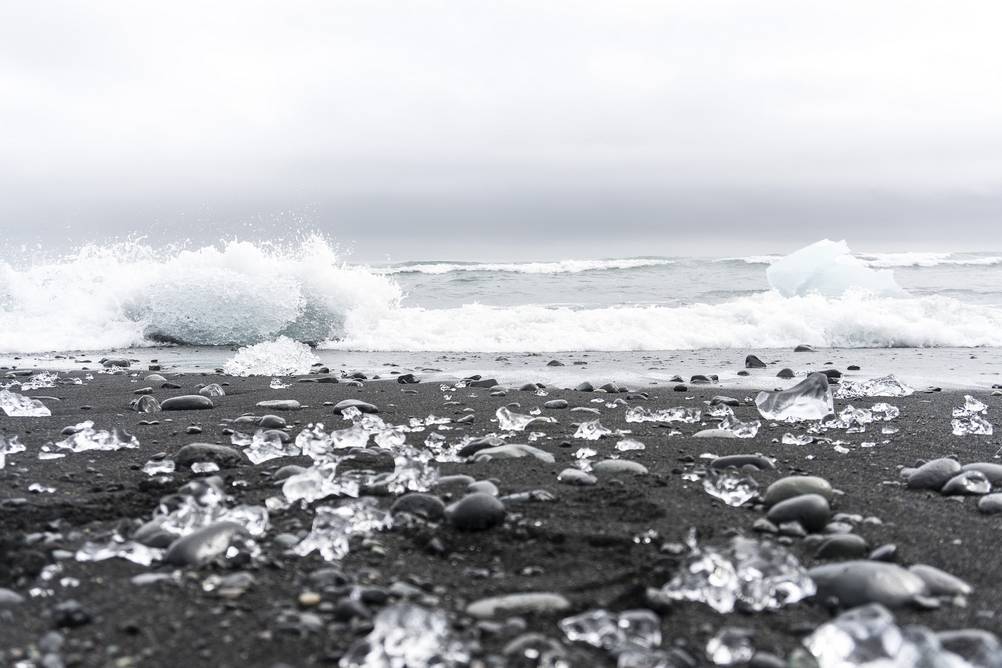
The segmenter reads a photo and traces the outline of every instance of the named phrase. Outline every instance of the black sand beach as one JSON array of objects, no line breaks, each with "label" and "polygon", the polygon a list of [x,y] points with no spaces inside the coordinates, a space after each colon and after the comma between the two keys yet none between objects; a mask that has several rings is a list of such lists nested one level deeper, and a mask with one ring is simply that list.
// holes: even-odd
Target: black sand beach
[{"label": "black sand beach", "polygon": [[[504,665],[503,647],[528,630],[565,641],[556,623],[563,617],[595,608],[658,610],[665,646],[684,649],[699,665],[706,665],[705,644],[723,625],[750,629],[756,651],[787,658],[806,635],[833,616],[829,604],[814,598],[774,612],[719,614],[700,602],[653,606],[645,590],[663,586],[685,561],[678,548],[693,527],[704,544],[723,544],[734,532],[758,537],[752,526],[765,512],[754,500],[739,509],[723,504],[683,475],[706,468],[705,455],[760,453],[774,459],[776,470],[750,472],[762,489],[783,476],[805,474],[826,478],[837,491],[831,510],[861,517],[849,522],[871,549],[893,543],[898,564],[928,564],[960,577],[974,588],[972,594],[928,611],[906,607],[894,611],[898,620],[939,630],[969,628],[1002,631],[1002,581],[998,576],[998,547],[1002,516],[980,513],[976,498],[905,489],[898,470],[937,457],[956,457],[961,463],[994,462],[1000,436],[952,436],[950,410],[964,402],[962,392],[918,393],[906,398],[861,399],[856,406],[885,401],[901,408],[897,434],[882,436],[876,424],[863,434],[828,433],[851,444],[845,454],[826,444],[786,445],[777,441],[787,431],[804,431],[765,421],[754,439],[694,439],[699,424],[626,423],[623,406],[604,405],[620,398],[651,409],[682,405],[701,408],[714,395],[729,395],[742,401],[734,411],[739,419],[759,418],[748,391],[696,384],[679,393],[670,387],[638,388],[617,395],[548,388],[546,397],[513,388],[500,397],[481,387],[448,391],[456,405],[446,405],[438,383],[400,384],[392,380],[368,381],[362,386],[294,381],[286,390],[270,390],[268,377],[238,378],[212,374],[167,375],[180,389],[154,389],[157,399],[195,393],[198,384],[223,383],[226,393],[211,410],[139,414],[128,408],[147,371],[137,375],[99,375],[81,385],[62,385],[26,394],[59,398],[45,401],[52,417],[0,417],[0,433],[19,436],[27,452],[9,455],[0,475],[0,585],[25,599],[0,611],[0,666],[53,649],[67,666],[333,666],[345,650],[368,630],[371,615],[403,596],[448,612],[461,638],[469,639],[479,665]],[[347,426],[328,404],[350,397],[377,404],[386,423],[406,424],[410,418],[475,416],[472,424],[449,424],[448,442],[499,431],[494,415],[497,408],[516,401],[522,414],[553,399],[601,410],[601,423],[611,429],[628,429],[647,449],[616,453],[614,437],[591,442],[572,438],[572,423],[594,418],[567,410],[542,410],[560,422],[530,427],[547,435],[532,444],[554,455],[553,465],[533,458],[440,464],[441,475],[462,474],[494,482],[502,496],[541,489],[553,494],[553,501],[508,502],[505,523],[485,531],[463,532],[449,525],[399,526],[356,543],[343,562],[327,563],[317,553],[296,557],[276,535],[304,536],[311,526],[312,509],[273,510],[260,557],[249,563],[184,568],[172,579],[138,586],[130,578],[147,572],[173,574],[174,567],[156,564],[148,568],[120,559],[81,564],[71,556],[86,540],[98,540],[116,528],[125,537],[153,515],[161,498],[200,476],[181,467],[163,483],[140,470],[157,452],[172,457],[185,443],[230,443],[227,419],[273,412],[255,407],[262,400],[297,399],[305,408],[283,413],[293,437],[309,422]],[[524,591],[560,593],[571,602],[570,610],[480,623],[463,613],[469,603],[485,597]],[[68,454],[62,459],[39,460],[39,447],[62,438],[61,429],[87,419],[100,429],[123,428],[138,438],[141,448]],[[218,474],[239,503],[258,505],[282,492],[270,476],[283,465],[311,463],[302,456],[223,468]],[[598,450],[596,461],[615,454],[644,465],[649,475],[602,475],[595,486],[562,485],[557,478],[583,446]],[[249,572],[254,582],[242,593],[225,597],[202,586],[209,576]],[[817,539],[780,538],[806,567],[816,566]],[[607,653],[575,643],[570,665],[616,665]],[[462,486],[431,490],[448,502],[462,495]],[[310,579],[313,572],[334,567],[344,578]],[[992,419],[1001,400],[979,391]],[[50,493],[29,491],[34,482],[55,489]],[[408,434],[410,444],[420,444],[428,433]],[[395,499],[377,496],[380,507],[388,510]],[[79,615],[64,606],[69,599],[79,603]],[[310,506],[340,504],[334,497]],[[202,434],[185,433],[194,424]]]}]

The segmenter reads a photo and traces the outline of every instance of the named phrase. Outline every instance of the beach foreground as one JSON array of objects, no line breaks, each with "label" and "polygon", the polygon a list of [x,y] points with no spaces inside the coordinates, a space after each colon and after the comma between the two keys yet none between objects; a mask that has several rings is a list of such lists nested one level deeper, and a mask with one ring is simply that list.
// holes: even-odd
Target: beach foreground
[{"label": "beach foreground", "polygon": [[[804,428],[764,421],[755,438],[692,438],[695,432],[715,426],[706,403],[719,394],[735,398],[737,420],[761,419],[746,390],[707,385],[634,387],[618,394],[569,390],[471,387],[365,379],[360,384],[315,382],[327,374],[289,380],[285,389],[271,389],[269,377],[231,377],[213,373],[168,375],[169,390],[143,379],[149,372],[132,370],[24,393],[43,398],[51,417],[0,417],[4,437],[18,436],[26,451],[7,455],[0,484],[0,665],[49,654],[79,666],[331,666],[372,628],[374,615],[407,601],[444,614],[475,665],[537,665],[518,651],[528,632],[561,642],[568,666],[617,665],[612,652],[567,639],[557,622],[588,610],[653,609],[660,621],[663,650],[678,650],[665,665],[708,665],[707,644],[724,627],[745,628],[758,665],[783,665],[808,635],[835,615],[834,601],[818,595],[773,611],[720,613],[703,603],[651,597],[688,564],[687,537],[694,528],[700,545],[722,547],[736,534],[781,544],[806,568],[845,559],[857,543],[817,558],[825,538],[767,526],[762,498],[769,484],[790,475],[815,475],[831,483],[831,516],[806,533],[850,532],[866,541],[862,559],[885,545],[880,557],[907,567],[925,563],[969,583],[971,591],[930,591],[892,610],[899,625],[919,624],[935,631],[972,628],[1002,632],[1002,580],[998,579],[997,548],[1002,516],[979,511],[979,497],[905,488],[900,469],[937,458],[954,457],[961,463],[998,463],[999,436],[953,436],[950,413],[964,402],[963,392],[918,393],[907,397],[836,400],[835,410],[885,401],[900,409],[889,435],[875,422],[864,433],[828,432],[838,443],[785,444],[779,439]],[[327,562],[317,550],[303,557],[291,551],[309,532],[318,508],[354,502],[337,496],[282,508],[281,468],[311,465],[310,457],[280,457],[255,465],[241,455],[237,463],[219,459],[219,470],[194,473],[179,461],[174,473],[151,475],[142,469],[151,460],[174,459],[190,443],[231,444],[232,429],[253,435],[258,425],[232,422],[243,415],[278,415],[294,439],[308,423],[323,422],[329,431],[351,426],[332,406],[346,398],[370,402],[387,425],[405,425],[432,415],[451,420],[405,434],[416,448],[435,432],[449,445],[501,431],[494,415],[502,406],[522,415],[538,408],[557,423],[536,422],[505,441],[531,444],[549,457],[457,457],[460,461],[433,463],[441,476],[466,475],[480,482],[472,489],[502,497],[503,520],[493,506],[465,522],[426,499],[412,504],[433,521],[396,512],[392,527],[354,536],[347,556]],[[114,534],[128,540],[156,513],[161,500],[191,481],[218,476],[233,505],[269,506],[269,527],[254,539],[256,554],[139,565],[122,558],[80,562],[78,551],[88,543],[104,546]],[[714,455],[765,454],[776,468],[732,471],[756,480],[760,494],[733,508],[703,490]],[[75,452],[48,446],[62,458],[39,458],[44,445],[65,439],[64,428],[86,420],[99,430],[124,429],[139,441],[139,448]],[[226,396],[212,397],[213,409],[140,413],[129,409],[140,388],[151,387],[155,399],[192,394],[211,382],[221,384]],[[626,410],[639,405],[653,411],[679,406],[703,410],[701,423],[626,422]],[[519,592],[554,594],[509,614],[484,615],[481,599]],[[447,504],[467,495],[469,481],[454,478],[427,491]],[[595,441],[576,437],[576,424],[596,419],[614,433]],[[377,509],[388,511],[401,496],[374,489]],[[298,400],[299,411],[258,407],[259,401]],[[595,469],[590,474],[557,476],[583,458]],[[1001,398],[979,389],[991,420]],[[378,468],[386,458],[370,451],[354,458]],[[645,449],[617,449],[622,438],[643,442]],[[644,468],[598,464],[607,459],[631,460]],[[566,400],[567,408],[543,408],[553,400]],[[83,370],[65,374],[60,379],[85,378]]]}]

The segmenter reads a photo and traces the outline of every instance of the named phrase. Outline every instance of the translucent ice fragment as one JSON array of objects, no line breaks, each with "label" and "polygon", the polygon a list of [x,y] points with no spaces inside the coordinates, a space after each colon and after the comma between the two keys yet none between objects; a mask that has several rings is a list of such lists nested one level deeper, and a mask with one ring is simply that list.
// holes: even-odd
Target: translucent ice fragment
[{"label": "translucent ice fragment", "polygon": [[45,388],[54,388],[58,379],[58,374],[53,372],[46,372],[42,371],[32,376],[28,379],[20,383],[21,390],[26,391]]},{"label": "translucent ice fragment", "polygon": [[625,438],[618,441],[615,446],[618,451],[624,451],[645,450],[645,444],[637,440],[628,438]]},{"label": "translucent ice fragment", "polygon": [[276,458],[298,456],[302,453],[299,447],[295,442],[284,442],[280,432],[273,430],[262,430],[258,429],[251,437],[236,431],[231,437],[232,444],[245,447],[244,453],[252,463],[259,464]]},{"label": "translucent ice fragment", "polygon": [[191,471],[194,473],[214,473],[220,470],[219,466],[215,462],[207,461],[205,462],[193,462],[190,466]]},{"label": "translucent ice fragment", "polygon": [[674,422],[693,423],[700,421],[701,417],[701,409],[678,406],[652,411],[642,406],[628,408],[625,415],[626,421],[631,423],[652,422],[659,422],[670,423]]},{"label": "translucent ice fragment", "polygon": [[154,476],[162,474],[169,474],[175,472],[175,461],[168,459],[162,459],[158,460],[150,460],[146,462],[142,468],[143,472],[151,476]]},{"label": "translucent ice fragment", "polygon": [[572,437],[587,440],[597,440],[613,433],[611,430],[602,425],[598,419],[590,421],[581,422]]},{"label": "translucent ice fragment", "polygon": [[379,509],[373,499],[365,498],[336,507],[324,506],[317,507],[311,531],[293,550],[298,556],[305,556],[317,550],[326,561],[342,560],[350,551],[350,538],[354,535],[363,535],[387,528],[392,524],[389,514]]},{"label": "translucent ice fragment", "polygon": [[617,613],[602,609],[595,609],[559,621],[559,627],[570,642],[581,642],[605,650],[615,656],[623,653],[655,649],[661,645],[662,639],[660,618],[651,610],[643,609],[628,610]]},{"label": "translucent ice fragment", "polygon": [[25,451],[25,446],[19,440],[18,436],[14,435],[8,438],[0,433],[0,469],[5,468],[6,458],[7,455],[13,454]]},{"label": "translucent ice fragment", "polygon": [[471,654],[463,643],[455,638],[449,620],[444,611],[429,609],[408,603],[402,603],[383,608],[375,618],[372,630],[367,637],[353,644],[339,662],[339,668],[402,668],[407,667],[462,668],[469,664]]},{"label": "translucent ice fragment", "polygon": [[283,379],[275,377],[271,379],[269,386],[270,389],[276,390],[285,389],[291,386],[290,384],[283,381]]},{"label": "translucent ice fragment", "polygon": [[50,416],[51,412],[41,401],[4,389],[0,391],[0,411],[11,417],[43,417]]},{"label": "translucent ice fragment", "polygon": [[[840,668],[844,666],[880,666],[908,668],[917,668],[921,666],[937,666],[963,668],[974,665],[944,648],[939,638],[927,628],[918,626],[899,627],[892,614],[880,604],[874,603],[852,609],[818,628],[802,642],[818,668]],[[983,664],[993,666],[998,663]]]},{"label": "translucent ice fragment", "polygon": [[729,627],[722,627],[706,644],[706,657],[715,665],[724,666],[743,665],[750,661],[754,654],[754,648],[751,641],[752,633],[749,629]]},{"label": "translucent ice fragment", "polygon": [[780,391],[762,391],[755,397],[755,404],[764,419],[791,422],[809,420],[820,420],[834,412],[832,395],[827,376],[821,373],[812,373],[803,381],[791,388]]},{"label": "translucent ice fragment", "polygon": [[154,561],[158,561],[162,556],[163,550],[148,547],[139,543],[126,540],[116,534],[107,543],[86,542],[76,551],[75,556],[76,561],[83,562],[95,562],[115,558],[121,558],[143,566],[150,566]]},{"label": "translucent ice fragment", "polygon": [[955,418],[951,421],[953,434],[958,436],[971,435],[993,435],[993,425],[979,414],[972,414],[964,417]]},{"label": "translucent ice fragment", "polygon": [[877,402],[871,408],[871,412],[875,420],[880,419],[887,421],[897,418],[900,414],[900,409],[890,404],[883,402]]},{"label": "translucent ice fragment", "polygon": [[118,428],[111,430],[100,430],[94,429],[94,422],[89,420],[78,424],[73,427],[74,431],[63,440],[54,444],[59,448],[66,449],[76,453],[94,450],[103,451],[113,451],[125,448],[132,449],[139,447],[139,441],[132,435]]},{"label": "translucent ice fragment", "polygon": [[797,435],[787,432],[782,436],[781,441],[783,444],[790,445],[806,445],[810,444],[814,441],[814,437],[808,434]]},{"label": "translucent ice fragment", "polygon": [[702,602],[722,613],[731,613],[738,604],[753,611],[776,609],[814,595],[816,589],[814,583],[793,555],[779,545],[738,536],[733,538],[727,546],[722,548],[710,547],[700,548],[692,541],[692,551],[686,564],[660,591],[670,599]]},{"label": "translucent ice fragment", "polygon": [[964,406],[953,410],[953,416],[958,417],[986,412],[988,405],[970,395],[965,395],[965,399]]},{"label": "translucent ice fragment", "polygon": [[761,424],[760,420],[741,421],[731,413],[723,418],[720,423],[719,428],[730,432],[738,438],[754,438],[757,434]]},{"label": "translucent ice fragment", "polygon": [[233,376],[265,375],[270,376],[304,375],[309,373],[313,364],[320,361],[308,346],[285,336],[280,336],[276,340],[240,348],[234,357],[227,361],[223,368],[226,373]]},{"label": "translucent ice fragment", "polygon": [[860,381],[843,380],[839,385],[835,397],[842,399],[854,399],[870,397],[903,397],[912,395],[914,390],[900,381],[893,374],[888,376]]},{"label": "translucent ice fragment", "polygon": [[721,500],[729,506],[737,507],[756,497],[759,492],[759,485],[753,478],[728,471],[720,472],[712,468],[703,480],[704,490],[710,495]]},{"label": "translucent ice fragment", "polygon": [[866,429],[866,425],[872,423],[874,419],[873,415],[870,410],[861,408],[857,409],[850,404],[845,407],[838,415],[838,419],[841,427],[846,429],[847,433],[863,433]]},{"label": "translucent ice fragment", "polygon": [[501,407],[496,412],[496,416],[498,420],[499,428],[505,431],[523,431],[526,427],[534,422],[549,423],[555,423],[557,419],[550,417],[545,417],[528,415],[516,413],[505,407]]},{"label": "translucent ice fragment", "polygon": [[334,495],[357,497],[361,491],[358,482],[350,478],[338,479],[336,471],[337,466],[336,462],[327,462],[314,465],[301,473],[295,474],[286,479],[282,488],[284,495],[289,502],[300,501],[311,502]]},{"label": "translucent ice fragment", "polygon": [[131,410],[141,413],[156,413],[161,411],[161,407],[156,398],[150,395],[143,395],[130,402],[129,406]]}]

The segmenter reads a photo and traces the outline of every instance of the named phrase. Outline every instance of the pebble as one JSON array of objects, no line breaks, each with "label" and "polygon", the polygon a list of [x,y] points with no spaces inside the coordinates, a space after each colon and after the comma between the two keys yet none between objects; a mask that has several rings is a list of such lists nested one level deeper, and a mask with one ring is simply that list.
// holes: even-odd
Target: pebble
[{"label": "pebble", "polygon": [[446,508],[446,515],[450,523],[456,528],[463,531],[479,531],[492,528],[502,523],[507,513],[503,503],[494,496],[480,492],[469,494]]},{"label": "pebble", "polygon": [[544,403],[544,408],[549,409],[555,410],[564,409],[568,408],[568,402],[563,399],[554,399],[548,401]]},{"label": "pebble", "polygon": [[840,560],[845,559],[858,559],[866,555],[868,548],[866,541],[860,536],[853,534],[837,534],[824,539],[816,551],[814,557],[820,559]]},{"label": "pebble", "polygon": [[788,368],[784,368],[777,373],[778,378],[786,379],[790,379],[795,377],[795,373],[792,369]]},{"label": "pebble", "polygon": [[395,501],[390,510],[392,515],[404,513],[416,516],[431,521],[437,521],[443,518],[446,510],[444,502],[436,496],[422,493],[409,493],[400,497]]},{"label": "pebble", "polygon": [[992,485],[1002,485],[1002,464],[989,463],[985,462],[978,462],[965,465],[960,469],[963,471],[978,471],[984,474]]},{"label": "pebble", "polygon": [[378,413],[379,409],[376,405],[363,401],[355,399],[347,399],[339,402],[333,408],[334,413],[339,414],[345,409],[351,407],[357,408],[361,413]]},{"label": "pebble", "polygon": [[473,493],[480,492],[495,496],[499,496],[500,492],[496,485],[492,482],[488,480],[481,480],[470,484],[466,489],[467,493]]},{"label": "pebble", "polygon": [[775,470],[775,464],[771,459],[762,455],[744,454],[737,454],[718,457],[710,463],[710,467],[715,469],[742,468],[748,466],[761,470]]},{"label": "pebble", "polygon": [[592,472],[597,475],[601,476],[622,474],[629,475],[644,475],[648,474],[648,469],[642,463],[621,459],[607,459],[596,462],[592,465]]},{"label": "pebble", "polygon": [[256,406],[262,408],[287,411],[299,410],[303,407],[298,400],[280,400],[267,400],[256,403]]},{"label": "pebble", "polygon": [[0,588],[0,609],[6,609],[23,603],[24,599],[20,594],[12,590],[4,588]]},{"label": "pebble", "polygon": [[192,463],[210,461],[215,463],[221,467],[228,467],[235,466],[245,461],[244,455],[239,451],[231,447],[217,444],[205,443],[194,443],[183,446],[173,458],[177,466],[190,466]]},{"label": "pebble", "polygon": [[912,604],[927,593],[925,582],[918,576],[895,564],[876,561],[850,561],[841,563],[821,565],[809,570],[809,575],[817,585],[817,600],[835,599],[841,607],[850,608],[871,603],[878,603],[893,608]]},{"label": "pebble", "polygon": [[939,458],[930,461],[915,469],[906,478],[906,487],[914,489],[927,489],[940,490],[947,482],[961,471],[961,465],[956,460],[948,458]]},{"label": "pebble", "polygon": [[786,499],[772,506],[767,513],[767,519],[778,525],[792,521],[799,522],[807,531],[814,532],[822,530],[826,525],[831,514],[829,503],[825,497],[818,494],[806,494]]},{"label": "pebble", "polygon": [[181,566],[198,566],[214,559],[224,554],[229,547],[233,537],[243,531],[243,526],[234,522],[223,521],[215,523],[181,537],[172,543],[165,553],[164,558],[165,563]]},{"label": "pebble", "polygon": [[570,608],[570,603],[562,594],[547,592],[525,592],[480,599],[467,606],[466,612],[469,616],[479,619],[489,619],[503,616],[506,617],[536,613],[553,613],[562,612]]},{"label": "pebble", "polygon": [[968,595],[974,590],[969,584],[951,574],[932,566],[921,564],[915,564],[908,568],[910,572],[922,579],[929,594],[933,596],[947,596]]},{"label": "pebble", "polygon": [[214,408],[213,402],[207,397],[200,395],[185,395],[166,399],[161,404],[161,410],[165,411],[186,410],[205,410]]},{"label": "pebble", "polygon": [[997,514],[1002,513],[1002,493],[992,493],[982,496],[978,501],[978,510],[983,514]]},{"label": "pebble", "polygon": [[983,495],[988,494],[991,490],[991,484],[983,472],[976,470],[964,471],[947,481],[941,489],[941,493],[948,496],[953,495]]},{"label": "pebble", "polygon": [[594,485],[598,482],[596,477],[583,470],[575,468],[566,468],[557,475],[557,480],[563,484],[579,486],[589,486]]},{"label": "pebble", "polygon": [[780,502],[793,497],[806,494],[818,494],[831,501],[834,495],[833,488],[827,480],[814,476],[788,476],[780,479],[771,484],[767,489],[764,496],[764,503],[767,508],[771,507]]},{"label": "pebble", "polygon": [[493,447],[488,447],[477,451],[473,457],[474,462],[489,461],[495,459],[513,459],[527,457],[533,457],[543,462],[551,464],[556,461],[553,455],[545,451],[530,445],[514,443]]},{"label": "pebble", "polygon": [[766,368],[767,365],[759,358],[755,355],[750,354],[746,356],[745,363],[745,368],[751,369],[754,368]]}]

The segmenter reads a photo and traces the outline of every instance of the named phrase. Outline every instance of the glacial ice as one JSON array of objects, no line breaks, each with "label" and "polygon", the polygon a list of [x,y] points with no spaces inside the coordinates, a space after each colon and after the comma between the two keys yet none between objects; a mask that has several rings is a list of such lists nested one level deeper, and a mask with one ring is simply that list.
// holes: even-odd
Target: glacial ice
[{"label": "glacial ice", "polygon": [[13,454],[25,451],[25,446],[19,440],[19,438],[16,434],[8,438],[0,433],[0,469],[5,468],[6,460],[7,455]]},{"label": "glacial ice", "polygon": [[754,401],[760,413],[765,419],[789,422],[811,420],[820,420],[834,412],[834,400],[827,376],[821,373],[812,373],[805,380],[786,390],[778,391],[760,391]]},{"label": "glacial ice", "polygon": [[41,401],[16,393],[3,388],[0,392],[0,411],[11,417],[44,417],[51,416],[51,412]]},{"label": "glacial ice", "polygon": [[95,430],[93,421],[88,420],[73,426],[74,432],[61,441],[54,444],[58,447],[76,453],[94,450],[101,451],[113,451],[125,448],[132,449],[140,447],[139,441],[132,435],[118,428],[110,430]]},{"label": "glacial ice", "polygon": [[826,239],[803,248],[772,263],[766,270],[767,279],[771,287],[784,297],[795,297],[816,294],[829,297],[838,297],[852,290],[861,290],[884,296],[896,296],[905,293],[893,278],[893,272],[889,270],[875,270],[869,267],[861,260],[853,256],[845,241],[834,242]]},{"label": "glacial ice", "polygon": [[556,419],[552,417],[545,417],[521,414],[512,411],[506,407],[497,408],[496,415],[500,429],[504,431],[523,431],[526,427],[535,422],[546,423],[555,423]]},{"label": "glacial ice", "polygon": [[574,438],[578,438],[586,440],[598,440],[608,435],[613,434],[613,431],[602,425],[598,419],[581,422],[573,435]]},{"label": "glacial ice", "polygon": [[953,434],[958,436],[969,435],[993,435],[993,426],[984,416],[988,406],[970,395],[965,395],[964,407],[954,408],[952,413],[953,417],[951,423]]},{"label": "glacial ice", "polygon": [[349,502],[337,507],[321,506],[316,508],[311,532],[292,550],[299,556],[305,556],[317,550],[326,561],[335,561],[343,559],[350,551],[350,540],[353,535],[363,535],[389,528],[392,522],[389,514],[379,509],[375,500],[369,497]]},{"label": "glacial ice", "polygon": [[721,500],[726,504],[733,507],[737,507],[756,497],[759,492],[759,484],[750,476],[734,473],[726,470],[722,472],[711,468],[703,480],[704,490],[710,495]]},{"label": "glacial ice", "polygon": [[631,423],[653,422],[674,423],[672,422],[692,423],[699,422],[701,418],[701,411],[697,408],[691,408],[678,406],[652,411],[642,406],[628,408],[625,415],[626,422]]},{"label": "glacial ice", "polygon": [[252,463],[256,465],[277,458],[298,456],[302,453],[296,442],[284,442],[280,432],[273,430],[265,430],[259,429],[251,436],[235,431],[231,436],[232,444],[243,447],[243,452]]},{"label": "glacial ice", "polygon": [[469,663],[470,655],[466,645],[455,637],[449,620],[444,611],[425,608],[411,603],[399,603],[385,608],[379,612],[374,621],[372,630],[367,637],[354,643],[338,664],[340,668],[465,668]]},{"label": "glacial ice", "polygon": [[691,551],[687,563],[661,590],[662,594],[673,600],[702,602],[723,614],[732,612],[739,604],[753,611],[774,610],[812,596],[816,590],[814,583],[795,557],[780,545],[737,536],[725,547],[698,547],[693,536],[689,541]]},{"label": "glacial ice", "polygon": [[900,381],[893,374],[886,376],[860,381],[855,381],[843,379],[836,390],[835,397],[841,399],[855,399],[873,397],[902,397],[909,396],[914,393],[913,389]]},{"label": "glacial ice", "polygon": [[729,408],[727,413],[723,418],[719,424],[719,429],[731,432],[736,438],[754,438],[757,434],[761,424],[760,420],[740,421]]},{"label": "glacial ice", "polygon": [[753,633],[747,629],[725,626],[707,642],[706,649],[707,658],[715,665],[722,666],[743,665],[749,662],[755,653],[751,640]]},{"label": "glacial ice", "polygon": [[107,542],[102,543],[89,541],[84,543],[76,552],[74,556],[77,562],[96,562],[114,558],[121,558],[143,566],[150,566],[153,562],[158,561],[162,558],[163,550],[149,547],[133,541],[128,541],[115,533]]},{"label": "glacial ice", "polygon": [[632,653],[649,651],[660,647],[662,641],[661,624],[660,618],[651,610],[643,609],[627,610],[617,613],[602,609],[594,609],[574,616],[565,618],[558,623],[559,627],[569,641],[584,643],[604,650],[615,656],[628,652]]},{"label": "glacial ice", "polygon": [[234,376],[251,376],[255,375],[274,376],[282,376],[305,375],[309,373],[314,363],[319,363],[319,359],[308,346],[285,336],[280,336],[274,340],[243,347],[230,359],[223,366],[225,373]]}]

